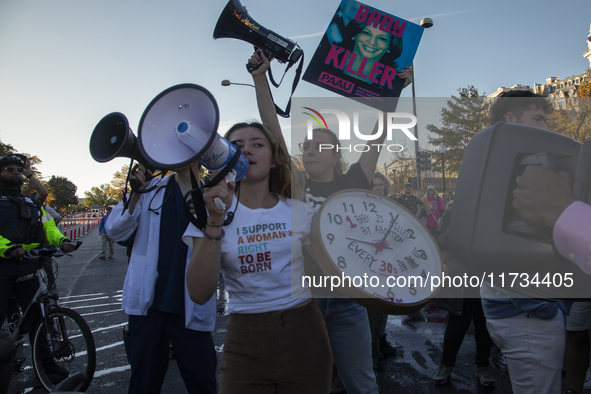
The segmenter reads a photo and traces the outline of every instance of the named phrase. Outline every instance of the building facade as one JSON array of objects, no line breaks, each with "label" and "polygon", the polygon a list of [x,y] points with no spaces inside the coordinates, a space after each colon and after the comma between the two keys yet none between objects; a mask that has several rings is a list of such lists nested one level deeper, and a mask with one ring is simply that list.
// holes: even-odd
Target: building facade
[{"label": "building facade", "polygon": [[[508,88],[504,87],[500,87],[492,94],[488,96],[488,99],[494,99],[504,92],[516,90],[528,90],[538,94],[550,97],[553,101],[555,109],[564,109],[575,104],[574,99],[577,95],[578,87],[581,83],[589,80],[589,76],[585,73],[577,75],[572,75],[562,79],[558,77],[548,77],[544,84],[535,83],[533,88],[528,85],[517,84]],[[590,26],[589,35],[586,40],[587,48],[583,55],[588,60],[591,68],[591,28]]]}]

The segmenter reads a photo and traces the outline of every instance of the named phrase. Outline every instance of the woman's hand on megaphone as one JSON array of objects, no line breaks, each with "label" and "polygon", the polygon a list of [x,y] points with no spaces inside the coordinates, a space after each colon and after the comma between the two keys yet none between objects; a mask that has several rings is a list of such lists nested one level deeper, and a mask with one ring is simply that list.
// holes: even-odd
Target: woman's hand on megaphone
[{"label": "woman's hand on megaphone", "polygon": [[258,75],[265,75],[270,66],[270,62],[263,52],[264,51],[258,50],[253,53],[253,54],[248,61],[248,63],[258,67],[251,71],[250,72],[253,78]]},{"label": "woman's hand on megaphone", "polygon": [[[223,180],[213,187],[203,189],[203,198],[208,211],[208,224],[213,225],[220,225],[224,222],[227,210],[231,207],[236,184],[233,182],[227,182]],[[218,197],[225,205],[225,209],[219,210],[219,204],[214,201]]]},{"label": "woman's hand on megaphone", "polygon": [[143,164],[138,164],[136,169],[132,172],[129,178],[133,181],[137,181],[140,186],[139,191],[145,189],[149,184],[149,179],[151,179],[152,175],[151,171],[146,169]]},{"label": "woman's hand on megaphone", "polygon": [[135,207],[142,193],[134,193],[133,191],[145,189],[149,185],[152,174],[150,170],[146,170],[146,168],[141,164],[137,164],[134,168],[129,176],[129,180],[131,184],[132,188],[132,192],[128,207],[130,215],[134,212]]}]

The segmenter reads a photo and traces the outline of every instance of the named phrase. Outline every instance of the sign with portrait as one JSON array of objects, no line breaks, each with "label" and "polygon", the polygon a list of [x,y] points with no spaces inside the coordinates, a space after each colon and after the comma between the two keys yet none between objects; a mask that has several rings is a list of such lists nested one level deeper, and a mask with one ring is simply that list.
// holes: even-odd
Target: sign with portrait
[{"label": "sign with portrait", "polygon": [[399,97],[405,81],[397,76],[398,72],[412,65],[424,28],[399,17],[374,8],[354,0],[342,0],[319,45],[304,75],[304,80],[345,97],[365,97],[376,98]]}]

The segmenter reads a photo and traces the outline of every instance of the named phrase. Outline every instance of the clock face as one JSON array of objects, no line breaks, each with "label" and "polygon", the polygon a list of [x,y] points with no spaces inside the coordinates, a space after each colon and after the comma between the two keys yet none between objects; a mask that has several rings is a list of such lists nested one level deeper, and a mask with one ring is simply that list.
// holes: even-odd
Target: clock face
[{"label": "clock face", "polygon": [[312,230],[312,246],[316,259],[326,275],[337,275],[351,278],[352,287],[345,279],[346,286],[341,286],[340,290],[351,298],[365,298],[364,302],[360,300],[361,304],[373,303],[383,310],[391,306],[396,307],[421,305],[433,297],[438,290],[438,286],[432,286],[433,275],[441,276],[442,258],[438,247],[434,239],[423,223],[401,205],[389,199],[369,191],[356,189],[340,192],[329,197],[315,215]]}]

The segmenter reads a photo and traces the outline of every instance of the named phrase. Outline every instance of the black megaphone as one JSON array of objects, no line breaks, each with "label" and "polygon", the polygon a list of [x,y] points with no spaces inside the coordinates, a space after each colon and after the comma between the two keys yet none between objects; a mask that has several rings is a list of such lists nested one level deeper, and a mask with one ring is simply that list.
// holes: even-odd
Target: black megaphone
[{"label": "black megaphone", "polygon": [[[254,45],[254,47],[263,51],[267,58],[271,59],[275,58],[282,63],[288,63],[288,69],[299,60],[303,52],[295,42],[261,26],[250,16],[239,0],[230,0],[227,4],[219,18],[213,33],[214,39],[223,38],[232,38],[242,40]],[[247,64],[247,68],[251,71],[259,66]]]},{"label": "black megaphone", "polygon": [[96,126],[91,136],[89,149],[92,157],[95,161],[102,163],[107,162],[117,157],[125,157],[130,158],[144,164],[148,163],[139,149],[136,138],[129,126],[127,118],[121,113],[117,112],[113,112],[102,118]]}]

